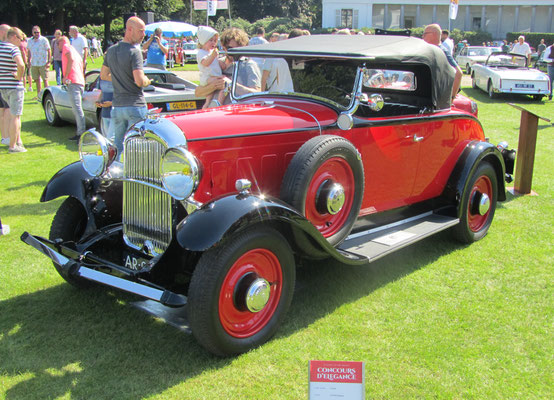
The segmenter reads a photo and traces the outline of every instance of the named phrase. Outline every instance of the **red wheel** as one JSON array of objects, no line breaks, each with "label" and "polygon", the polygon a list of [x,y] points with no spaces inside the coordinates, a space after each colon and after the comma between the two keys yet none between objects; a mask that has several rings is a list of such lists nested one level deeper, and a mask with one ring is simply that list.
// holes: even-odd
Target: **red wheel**
[{"label": "red wheel", "polygon": [[483,175],[479,177],[472,187],[470,195],[470,201],[468,202],[467,217],[469,229],[473,232],[479,232],[486,224],[489,218],[490,211],[490,200],[493,196],[492,183],[488,176]]},{"label": "red wheel", "polygon": [[496,207],[498,192],[498,186],[496,173],[492,165],[487,162],[482,162],[477,168],[467,183],[464,190],[459,207],[461,211],[460,222],[453,230],[455,237],[463,243],[469,243],[482,239],[487,233],[493,219]]},{"label": "red wheel", "polygon": [[337,157],[333,157],[322,164],[315,173],[308,187],[307,191],[304,211],[307,219],[327,238],[335,235],[346,222],[351,211],[354,198],[355,183],[353,171],[348,163],[345,159]]},{"label": "red wheel", "polygon": [[219,317],[224,330],[233,337],[242,338],[248,337],[257,333],[269,322],[278,306],[282,291],[283,279],[280,262],[276,255],[267,249],[260,248],[251,250],[240,257],[230,268],[221,287],[219,299]]},{"label": "red wheel", "polygon": [[362,200],[364,187],[363,167],[358,152],[350,142],[341,137],[325,135],[312,138],[302,146],[293,158],[284,176],[281,191],[281,198],[299,210],[321,233],[331,244],[337,245],[347,237],[358,215]]},{"label": "red wheel", "polygon": [[295,277],[295,268],[293,254],[289,244],[280,233],[270,228],[255,226],[228,239],[223,243],[205,252],[201,257],[193,273],[188,292],[188,315],[192,331],[199,342],[211,352],[224,356],[245,352],[264,343],[273,335],[284,318],[292,299]]}]

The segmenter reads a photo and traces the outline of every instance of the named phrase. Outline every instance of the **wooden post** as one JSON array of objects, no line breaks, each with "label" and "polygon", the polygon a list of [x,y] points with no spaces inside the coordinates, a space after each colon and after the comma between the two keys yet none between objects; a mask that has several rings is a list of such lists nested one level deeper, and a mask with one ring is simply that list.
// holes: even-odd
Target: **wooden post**
[{"label": "wooden post", "polygon": [[548,122],[551,121],[547,118],[541,117],[519,106],[509,103],[507,104],[521,111],[521,115],[520,126],[515,175],[514,190],[521,194],[527,194],[531,193],[533,171],[539,118]]}]

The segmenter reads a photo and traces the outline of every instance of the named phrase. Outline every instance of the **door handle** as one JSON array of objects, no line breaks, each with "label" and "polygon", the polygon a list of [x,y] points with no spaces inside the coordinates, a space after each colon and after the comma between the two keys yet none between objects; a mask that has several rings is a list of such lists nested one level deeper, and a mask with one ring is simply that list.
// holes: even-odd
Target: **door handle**
[{"label": "door handle", "polygon": [[414,134],[413,137],[413,141],[415,142],[419,142],[423,140],[424,138],[423,136],[419,136],[416,134]]}]

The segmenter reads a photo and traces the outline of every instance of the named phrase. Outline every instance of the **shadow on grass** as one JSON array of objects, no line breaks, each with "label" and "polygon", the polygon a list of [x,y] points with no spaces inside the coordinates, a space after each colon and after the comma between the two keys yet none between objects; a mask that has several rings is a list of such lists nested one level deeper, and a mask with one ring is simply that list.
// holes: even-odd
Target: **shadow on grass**
[{"label": "shadow on grass", "polygon": [[[22,131],[32,132],[33,135],[41,137],[53,143],[58,144],[66,145],[66,147],[71,149],[77,148],[78,143],[67,140],[75,134],[75,125],[68,124],[63,126],[55,127],[48,125],[45,118],[32,120],[22,121]],[[35,146],[31,144],[25,147],[38,147],[44,146],[44,144],[40,144]]]},{"label": "shadow on grass", "polygon": [[294,299],[285,324],[278,332],[277,337],[291,334],[332,312],[339,307],[369,295],[380,288],[400,279],[424,267],[452,251],[459,249],[461,245],[453,240],[450,231],[445,231],[376,261],[367,266],[361,267],[346,266],[333,260],[328,260],[321,262],[316,261],[305,263],[297,272],[297,288]]},{"label": "shadow on grass", "polygon": [[15,186],[11,186],[5,189],[7,191],[15,191],[27,188],[30,186],[37,186],[42,188],[49,182],[46,180],[39,180],[37,181],[29,182],[24,184],[24,185]]},{"label": "shadow on grass", "polygon": [[58,202],[46,202],[48,203],[34,202],[36,203],[31,203],[0,206],[0,214],[3,217],[14,216],[37,215],[46,215],[54,212],[59,206]]},{"label": "shadow on grass", "polygon": [[126,295],[118,292],[115,297],[110,291],[101,288],[79,291],[66,283],[49,289],[9,299],[0,303],[0,374],[14,378],[19,376],[24,378],[6,391],[6,399],[59,398],[70,392],[72,398],[100,399],[105,398],[143,398],[163,391],[208,369],[219,368],[233,361],[212,357],[195,343],[194,338],[156,320],[125,304]]},{"label": "shadow on grass", "polygon": [[[141,398],[159,393],[207,370],[222,368],[234,360],[213,357],[197,344],[193,337],[157,320],[126,304],[137,297],[103,288],[80,291],[67,284],[0,302],[0,374],[13,377],[19,375],[22,379],[6,391],[6,399],[36,398],[45,394],[49,397],[58,397],[70,392],[74,398]],[[311,261],[298,268],[297,288],[291,309],[275,340],[304,328],[343,305],[368,295],[391,282],[399,280],[459,247],[450,237],[449,232],[444,232],[365,267],[349,267],[333,261]]]}]

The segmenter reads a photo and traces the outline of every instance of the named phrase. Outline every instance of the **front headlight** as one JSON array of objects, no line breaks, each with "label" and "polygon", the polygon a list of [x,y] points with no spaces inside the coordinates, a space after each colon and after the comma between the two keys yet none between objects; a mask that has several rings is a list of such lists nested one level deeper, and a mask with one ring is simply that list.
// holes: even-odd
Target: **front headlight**
[{"label": "front headlight", "polygon": [[117,155],[117,148],[106,138],[94,129],[90,129],[82,134],[79,144],[79,155],[84,169],[91,175],[98,176],[104,173],[108,167],[113,161]]},{"label": "front headlight", "polygon": [[193,193],[197,186],[200,178],[200,171],[199,166],[194,156],[186,149],[179,147],[167,149],[163,157],[162,164],[162,180],[164,187],[172,197],[178,200],[183,200],[187,198]]}]

